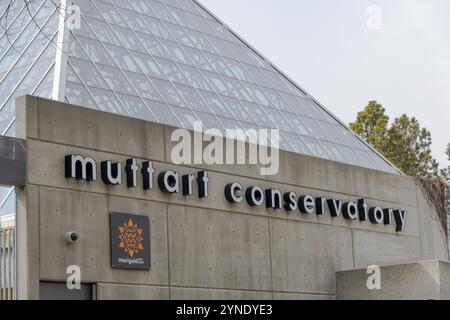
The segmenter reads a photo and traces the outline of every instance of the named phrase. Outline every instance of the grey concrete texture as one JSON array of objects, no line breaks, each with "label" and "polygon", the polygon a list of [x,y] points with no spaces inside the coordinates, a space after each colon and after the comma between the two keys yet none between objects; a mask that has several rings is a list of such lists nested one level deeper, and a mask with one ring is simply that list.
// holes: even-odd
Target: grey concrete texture
[{"label": "grey concrete texture", "polygon": [[227,213],[210,210],[200,209],[183,206],[169,206],[169,235],[170,243],[169,247],[171,274],[171,284],[178,286],[185,286],[219,288],[236,289],[247,289],[267,291],[271,290],[270,247],[268,228],[268,219]]},{"label": "grey concrete texture", "polygon": [[[67,277],[66,270],[69,265],[78,265],[82,272],[82,277],[85,282],[107,282],[141,284],[168,285],[168,271],[166,221],[166,206],[161,203],[74,191],[39,187],[40,237],[40,279],[65,281]],[[149,216],[150,224],[152,263],[150,273],[146,270],[136,270],[132,272],[124,270],[111,268],[109,224],[109,214],[111,209],[116,212],[127,212]],[[64,233],[73,229],[79,234],[79,238],[74,244],[67,244],[64,240]]]},{"label": "grey concrete texture", "polygon": [[[170,133],[175,128],[29,96],[17,99],[17,135],[28,141],[27,186],[19,198],[19,215],[26,217],[28,262],[26,270],[27,286],[23,297],[38,298],[39,281],[65,281],[67,265],[80,264],[83,282],[98,283],[98,298],[199,299],[207,298],[228,299],[334,299],[336,295],[336,271],[364,268],[371,264],[385,265],[409,262],[425,259],[446,259],[447,249],[445,237],[435,213],[411,178],[388,174],[287,152],[280,151],[280,172],[274,176],[260,176],[258,166],[227,166],[173,165],[170,160]],[[229,204],[224,197],[224,184],[238,180],[245,186],[257,184],[263,188],[274,187],[284,191],[354,200],[364,197],[373,205],[407,209],[408,213],[405,232],[397,233],[393,225],[374,225],[369,222],[349,222],[341,217],[331,218],[328,210],[322,217],[249,206],[245,203]],[[158,189],[143,191],[140,180],[137,188],[104,185],[100,177],[94,183],[64,178],[64,157],[67,153],[94,157],[98,165],[103,159],[123,162],[130,157],[153,161],[157,173],[169,169],[188,175],[207,168],[211,180],[208,199],[198,199],[195,189],[193,196],[163,193]],[[151,271],[130,271],[110,268],[110,258],[108,214],[110,210],[138,214],[148,215],[151,221],[151,245],[152,267]],[[81,238],[72,246],[64,242],[64,233],[69,230],[78,230]]]},{"label": "grey concrete texture", "polygon": [[169,300],[169,289],[166,287],[151,286],[141,285],[128,285],[118,284],[102,283],[98,283],[96,289],[97,287],[97,299],[100,300],[165,300]]},{"label": "grey concrete texture", "polygon": [[[363,222],[355,221],[350,222],[340,217],[336,218],[331,217],[327,208],[325,214],[321,216],[303,214],[298,211],[294,213],[287,212],[283,209],[279,210],[269,210],[264,207],[250,207],[246,203],[230,204],[224,197],[224,187],[227,183],[238,181],[245,187],[252,185],[258,185],[264,188],[274,187],[284,191],[294,191],[297,195],[308,194],[315,196],[321,195],[338,198],[342,200],[354,200],[358,198],[344,192],[336,193],[325,190],[320,190],[278,183],[239,176],[232,173],[227,174],[215,171],[208,171],[211,180],[209,198],[199,200],[197,195],[186,197],[181,194],[165,194],[156,187],[152,190],[143,190],[140,180],[137,188],[129,188],[124,184],[117,186],[105,185],[98,176],[98,181],[90,182],[66,179],[64,175],[64,156],[68,154],[79,154],[93,157],[99,163],[104,160],[110,160],[124,163],[130,156],[103,152],[30,139],[28,143],[28,165],[27,178],[28,184],[35,185],[42,184],[56,188],[68,188],[76,190],[128,197],[201,207],[265,216],[277,218],[332,225],[396,234],[394,225],[374,225],[367,221]],[[405,230],[401,235],[419,236],[419,213],[417,207],[410,206],[396,202],[388,202],[384,200],[366,198],[370,204],[384,207],[403,208],[408,211],[408,215]],[[195,174],[198,169],[182,166],[177,166],[163,162],[153,162],[157,173],[167,170],[176,170],[181,174]]]},{"label": "grey concrete texture", "polygon": [[273,287],[275,291],[288,292],[318,293],[329,294],[335,292],[335,271],[340,270],[352,269],[353,265],[351,231],[348,229],[315,224],[308,224],[297,222],[271,220],[271,247],[272,257]]},{"label": "grey concrete texture", "polygon": [[[80,107],[41,98],[27,96],[18,98],[17,103],[18,122],[27,121],[31,126],[17,136],[21,138],[30,138],[89,149],[162,161],[170,162],[170,148],[174,143],[170,141],[170,134],[174,128],[127,117]],[[343,191],[349,194],[405,204],[417,205],[414,194],[415,185],[412,179],[397,175],[387,174],[381,172],[289,152],[280,151],[280,169],[278,175],[267,177],[272,181],[339,193]],[[215,170],[229,173],[231,171],[244,176],[261,179],[258,166],[227,166],[213,165]],[[25,104],[32,110],[24,112]],[[386,188],[379,188],[380,183]],[[20,129],[20,124],[17,128],[18,133]],[[201,168],[207,167],[202,164]]]},{"label": "grey concrete texture", "polygon": [[194,288],[172,287],[171,290],[171,299],[178,300],[272,300],[272,292],[256,291],[234,290],[212,289]]},{"label": "grey concrete texture", "polygon": [[401,299],[424,300],[446,300],[450,298],[449,293],[449,285],[450,263],[447,261],[434,260],[380,267],[381,283],[381,288],[369,290],[365,284],[369,276],[365,269],[337,272],[336,276],[337,280],[337,299],[344,300],[382,300]]}]

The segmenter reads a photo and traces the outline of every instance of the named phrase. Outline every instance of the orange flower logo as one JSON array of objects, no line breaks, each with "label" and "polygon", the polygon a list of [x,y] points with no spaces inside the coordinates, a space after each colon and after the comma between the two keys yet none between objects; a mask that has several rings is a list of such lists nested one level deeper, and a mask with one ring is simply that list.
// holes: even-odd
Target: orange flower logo
[{"label": "orange flower logo", "polygon": [[142,243],[143,239],[142,235],[143,229],[138,227],[138,225],[133,223],[132,219],[129,219],[128,223],[124,223],[123,226],[119,226],[120,235],[119,236],[120,241],[119,248],[123,248],[125,252],[129,254],[131,258],[132,257],[140,251],[144,249]]}]

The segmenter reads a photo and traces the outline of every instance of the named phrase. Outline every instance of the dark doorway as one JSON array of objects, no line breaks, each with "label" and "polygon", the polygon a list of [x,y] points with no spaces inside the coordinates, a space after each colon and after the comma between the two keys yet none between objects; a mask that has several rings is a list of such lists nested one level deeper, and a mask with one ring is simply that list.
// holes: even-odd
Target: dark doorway
[{"label": "dark doorway", "polygon": [[95,284],[81,284],[81,289],[68,290],[66,283],[58,282],[40,282],[39,292],[39,296],[40,300],[92,300],[96,299],[95,288]]}]

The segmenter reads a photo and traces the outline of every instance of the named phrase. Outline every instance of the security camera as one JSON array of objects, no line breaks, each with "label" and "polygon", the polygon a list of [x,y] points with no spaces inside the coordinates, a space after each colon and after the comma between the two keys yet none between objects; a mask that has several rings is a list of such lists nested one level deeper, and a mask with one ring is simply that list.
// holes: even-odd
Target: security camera
[{"label": "security camera", "polygon": [[65,233],[65,239],[66,243],[71,244],[75,242],[79,237],[77,233],[78,232],[73,231],[69,231]]}]

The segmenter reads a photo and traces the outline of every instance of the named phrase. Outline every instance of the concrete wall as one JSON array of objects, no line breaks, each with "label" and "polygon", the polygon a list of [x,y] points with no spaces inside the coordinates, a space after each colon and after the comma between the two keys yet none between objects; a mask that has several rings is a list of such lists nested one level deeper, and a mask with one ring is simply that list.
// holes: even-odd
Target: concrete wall
[{"label": "concrete wall", "polygon": [[432,300],[446,300],[450,299],[450,277],[450,263],[447,261],[423,261],[421,262],[381,267],[380,270],[381,281],[379,290],[369,290],[366,285],[368,275],[365,269],[337,272],[337,295],[339,299],[346,300],[371,299],[384,300],[399,299]]},{"label": "concrete wall", "polygon": [[[83,282],[98,283],[98,298],[203,299],[207,298],[234,299],[334,299],[336,295],[335,271],[367,267],[371,264],[385,265],[433,258],[447,259],[446,241],[436,214],[429,206],[412,179],[288,152],[280,152],[280,171],[276,176],[261,177],[258,166],[177,166],[170,163],[171,142],[169,137],[174,128],[33,97],[24,97],[17,100],[16,128],[18,137],[26,139],[28,145],[27,186],[19,195],[21,246],[22,297],[38,298],[39,281],[66,281],[66,266],[80,264]],[[223,192],[225,184],[237,180],[246,185],[254,184],[277,187],[284,191],[295,191],[298,195],[307,193],[352,200],[364,197],[374,205],[408,209],[405,231],[397,233],[393,226],[375,225],[368,222],[349,222],[341,218],[331,218],[329,212],[320,216],[251,207],[245,204],[233,205],[226,201]],[[93,157],[98,163],[102,160],[122,161],[130,157],[153,160],[157,172],[170,168],[185,173],[194,173],[199,168],[209,170],[211,182],[208,199],[165,194],[158,190],[145,191],[138,187],[130,190],[125,186],[108,186],[99,181],[89,183],[64,178],[64,157],[68,154],[80,154]],[[152,269],[148,271],[129,271],[110,268],[110,258],[108,214],[110,210],[147,215],[151,221],[151,241]],[[67,230],[79,230],[80,238],[75,245],[67,245],[63,238]]]}]

